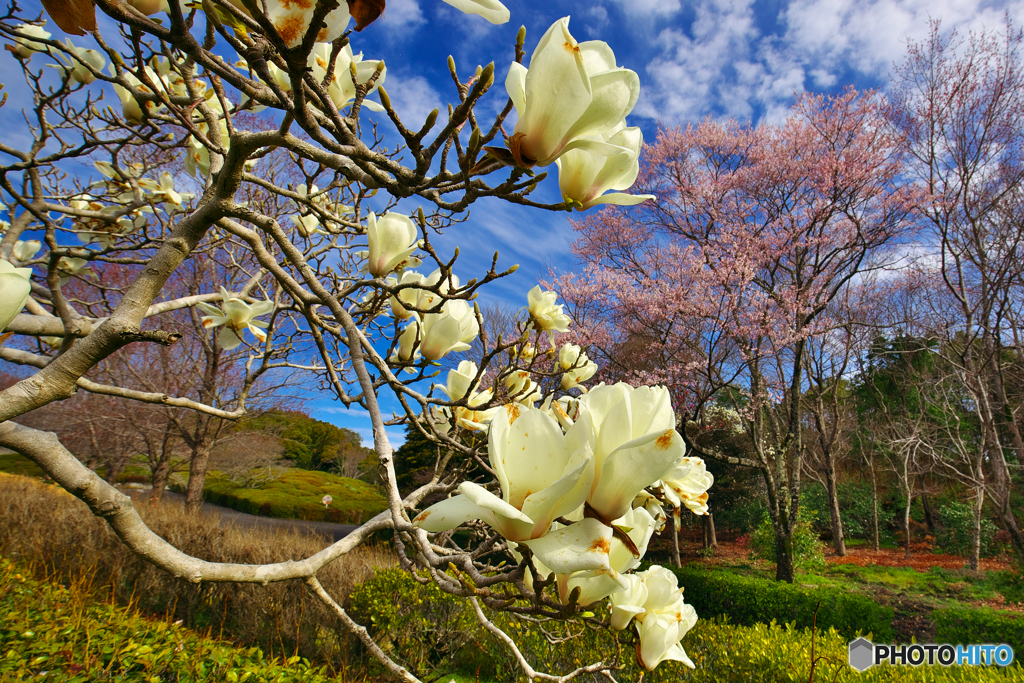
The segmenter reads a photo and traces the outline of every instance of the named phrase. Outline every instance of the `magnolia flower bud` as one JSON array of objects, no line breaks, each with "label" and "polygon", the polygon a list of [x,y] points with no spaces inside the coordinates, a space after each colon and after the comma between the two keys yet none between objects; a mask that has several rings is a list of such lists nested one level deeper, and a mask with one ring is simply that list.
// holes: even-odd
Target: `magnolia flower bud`
[{"label": "magnolia flower bud", "polygon": [[30,260],[38,253],[42,246],[41,240],[26,240],[28,241],[17,240],[12,251],[12,255],[18,262],[25,262]]},{"label": "magnolia flower bud", "polygon": [[417,258],[413,257],[412,253],[418,247],[416,226],[408,216],[391,212],[378,219],[372,211],[368,216],[367,231],[369,249],[366,253],[368,258],[367,269],[373,277],[382,277],[397,269],[417,266],[422,262]]},{"label": "magnolia flower bud", "polygon": [[49,39],[52,35],[40,26],[32,24],[21,24],[15,29],[27,37],[16,37],[14,45],[7,45],[6,48],[20,58],[26,60],[31,59],[32,55],[37,52],[49,52],[49,47],[44,44],[32,40],[30,38]]},{"label": "magnolia flower bud", "polygon": [[96,77],[88,67],[92,67],[93,71],[100,71],[106,64],[104,55],[97,50],[75,47],[68,38],[65,42],[69,51],[75,57],[67,57],[56,52],[50,54],[55,57],[67,59],[68,65],[62,64],[48,65],[57,69],[63,78],[68,78],[71,82],[86,85],[92,83]]},{"label": "magnolia flower bud", "polygon": [[426,359],[436,361],[451,351],[466,351],[471,348],[469,343],[479,334],[479,326],[472,308],[464,300],[452,300],[445,303],[440,313],[427,314],[423,316],[423,330],[420,351]]},{"label": "magnolia flower bud", "polygon": [[0,259],[0,332],[2,332],[15,316],[19,314],[27,301],[31,290],[31,280],[32,268],[17,268],[7,261]]},{"label": "magnolia flower bud", "polygon": [[630,195],[619,192],[604,194],[607,190],[625,190],[632,186],[639,174],[639,153],[642,142],[642,134],[639,128],[626,128],[621,125],[601,135],[591,136],[587,138],[619,147],[619,151],[608,154],[595,154],[584,148],[574,149],[566,152],[555,162],[559,170],[559,182],[562,195],[567,203],[581,210],[585,210],[600,204],[635,205],[649,199],[655,199],[655,195]]}]

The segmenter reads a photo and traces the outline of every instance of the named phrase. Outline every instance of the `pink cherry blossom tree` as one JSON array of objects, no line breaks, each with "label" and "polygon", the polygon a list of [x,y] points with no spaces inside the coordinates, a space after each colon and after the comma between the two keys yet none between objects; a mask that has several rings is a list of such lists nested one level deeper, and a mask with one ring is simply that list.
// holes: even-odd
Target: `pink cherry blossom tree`
[{"label": "pink cherry blossom tree", "polygon": [[[585,266],[580,273],[561,276],[558,286],[587,340],[612,373],[671,386],[687,446],[696,454],[759,469],[764,479],[777,550],[777,580],[794,580],[793,530],[796,523],[805,450],[802,401],[809,387],[805,366],[808,354],[837,330],[851,325],[846,307],[830,306],[868,273],[887,266],[893,247],[912,238],[911,211],[920,195],[902,181],[901,137],[887,123],[884,100],[878,95],[850,90],[837,97],[803,96],[783,123],[751,126],[707,120],[699,125],[661,131],[656,143],[647,149],[637,189],[659,198],[634,208],[613,208],[574,223],[579,236],[573,250]],[[714,446],[715,422],[710,416],[733,410],[750,444],[742,454]],[[817,383],[839,382],[840,376],[816,378],[816,392],[829,390]]]}]

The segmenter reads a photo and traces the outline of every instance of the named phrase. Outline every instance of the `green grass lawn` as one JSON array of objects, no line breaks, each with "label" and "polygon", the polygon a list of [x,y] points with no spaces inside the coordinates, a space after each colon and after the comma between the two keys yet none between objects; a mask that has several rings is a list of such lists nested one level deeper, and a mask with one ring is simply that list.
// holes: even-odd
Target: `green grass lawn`
[{"label": "green grass lawn", "polygon": [[[252,514],[281,518],[348,523],[364,521],[387,508],[387,500],[372,486],[364,482],[328,473],[291,468],[284,470],[278,479],[262,484],[260,488],[245,489],[217,472],[209,472],[204,489],[208,501]],[[325,494],[334,498],[330,505],[325,507],[321,501]]]}]

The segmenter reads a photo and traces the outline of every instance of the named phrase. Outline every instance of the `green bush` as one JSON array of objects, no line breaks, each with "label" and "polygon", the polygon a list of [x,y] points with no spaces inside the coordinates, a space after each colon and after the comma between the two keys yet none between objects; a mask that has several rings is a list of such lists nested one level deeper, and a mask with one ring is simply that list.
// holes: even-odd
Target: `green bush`
[{"label": "green bush", "polygon": [[351,609],[353,618],[367,627],[383,650],[414,672],[425,673],[440,668],[462,668],[464,662],[458,661],[462,648],[476,638],[477,622],[465,601],[443,592],[432,582],[422,585],[409,573],[399,568],[378,570],[373,578],[359,585],[351,595]]},{"label": "green bush", "polygon": [[142,618],[126,609],[95,601],[79,590],[30,580],[27,572],[6,559],[0,559],[0,653],[0,680],[57,680],[69,683],[90,683],[96,681],[137,681],[141,683],[215,683],[325,683],[330,680],[323,667],[314,667],[301,657],[293,657],[286,662],[269,661],[258,648],[239,648],[222,641],[200,636],[176,624]]},{"label": "green bush", "polygon": [[[939,508],[939,520],[941,527],[936,540],[939,547],[945,552],[963,557],[970,557],[973,540],[973,510],[970,504],[959,502],[951,502]],[[995,539],[998,529],[990,520],[982,518],[981,522],[980,547],[982,557],[992,556],[996,549]]]},{"label": "green bush", "polygon": [[[838,484],[838,499],[845,538],[871,538],[873,530],[873,517],[871,491],[870,486],[851,482],[846,482]],[[817,513],[816,528],[820,533],[831,533],[831,523],[827,492],[823,486],[813,485],[801,492],[801,509],[807,508]],[[881,532],[889,521],[884,518],[884,513],[879,509]]]},{"label": "green bush", "polygon": [[[797,568],[821,569],[825,568],[824,548],[814,527],[817,512],[801,506],[793,533],[795,564]],[[757,528],[751,536],[750,545],[753,557],[776,562],[776,547],[774,530],[770,519],[766,514]]]},{"label": "green bush", "polygon": [[872,633],[877,642],[888,642],[893,638],[892,621],[894,617],[893,609],[879,604],[869,596],[852,593],[845,589],[820,587],[814,588],[717,571],[692,568],[672,568],[684,589],[685,600],[693,605],[700,617],[727,616],[730,621],[742,625],[770,622],[775,619],[793,623],[800,628],[811,628],[818,603],[817,624],[821,629],[835,628],[838,633],[851,638],[860,633]]},{"label": "green bush", "polygon": [[986,644],[1008,644],[1017,652],[1024,653],[1024,616],[1000,613],[988,608],[972,608],[955,607],[938,609],[933,612],[933,618],[936,624],[937,634],[937,642],[959,644],[981,643]]},{"label": "green bush", "polygon": [[[259,489],[246,488],[217,472],[208,473],[204,488],[204,497],[210,502],[251,514],[289,519],[351,523],[358,523],[366,520],[387,508],[386,499],[371,485],[361,481],[323,472],[317,472],[292,468],[284,471],[277,480],[267,482]],[[321,501],[326,493],[334,498],[330,506],[325,506]]]},{"label": "green bush", "polygon": [[[580,666],[600,661],[622,666],[614,675],[619,682],[643,680],[648,683],[766,683],[789,682],[878,683],[896,681],[911,683],[982,683],[1021,680],[1024,670],[1018,663],[1006,670],[998,668],[925,666],[894,669],[884,665],[860,674],[847,665],[847,645],[850,638],[832,629],[819,628],[814,634],[791,624],[763,623],[745,626],[728,623],[729,619],[710,619],[697,607],[702,617],[681,643],[697,667],[692,670],[677,662],[664,662],[651,672],[640,672],[634,655],[635,637],[632,628],[622,632],[590,628],[579,622],[549,622],[543,626],[554,639],[569,638],[564,642],[552,644],[533,623],[505,613],[487,615],[514,639],[527,661],[538,671],[562,676]],[[434,611],[465,629],[462,648],[428,673],[439,680],[522,682],[527,681],[505,647],[478,625],[471,608],[465,600],[445,595],[432,585],[419,585],[410,574],[397,570],[383,570],[363,585],[358,599],[353,595],[353,611],[378,639],[393,644],[411,639],[428,642],[429,634],[417,632],[426,623],[429,630]],[[597,675],[575,678],[582,683],[606,683],[606,678]],[[891,640],[892,634],[879,628],[873,635],[877,643]],[[600,619],[608,616],[600,604],[591,607]],[[812,638],[815,661],[813,680],[811,676]],[[686,595],[692,599],[691,590],[697,582],[688,583]],[[445,646],[450,647],[453,641],[446,637]],[[682,572],[689,582],[691,573]]]}]

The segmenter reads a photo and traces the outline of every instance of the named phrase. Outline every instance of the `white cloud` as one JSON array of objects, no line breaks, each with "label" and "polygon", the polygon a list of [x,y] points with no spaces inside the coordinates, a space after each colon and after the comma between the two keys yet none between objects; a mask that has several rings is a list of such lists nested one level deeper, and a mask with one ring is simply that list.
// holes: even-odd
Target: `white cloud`
[{"label": "white cloud", "polygon": [[386,9],[377,23],[388,29],[390,34],[395,30],[407,31],[424,23],[425,19],[419,6],[418,0],[388,0]]},{"label": "white cloud", "polygon": [[680,10],[681,6],[680,0],[613,0],[622,7],[627,14],[642,16],[655,16],[662,17],[674,14]]},{"label": "white cloud", "polygon": [[436,108],[442,108],[441,97],[425,77],[407,73],[388,74],[385,86],[394,108],[405,126],[412,130],[418,130],[423,124],[429,112]]},{"label": "white cloud", "polygon": [[663,29],[656,39],[657,54],[646,64],[643,93],[636,114],[672,123],[698,120],[708,115],[745,119],[758,115],[768,120],[784,116],[796,93],[835,87],[840,78],[866,83],[884,85],[893,66],[905,56],[908,41],[926,38],[930,19],[941,19],[943,31],[957,29],[961,34],[984,27],[999,30],[1006,11],[1018,26],[1024,18],[1024,1],[996,2],[985,0],[792,0],[778,13],[772,34],[758,28],[766,23],[754,13],[754,0],[698,0],[693,9],[696,18],[688,28],[675,26]]}]

